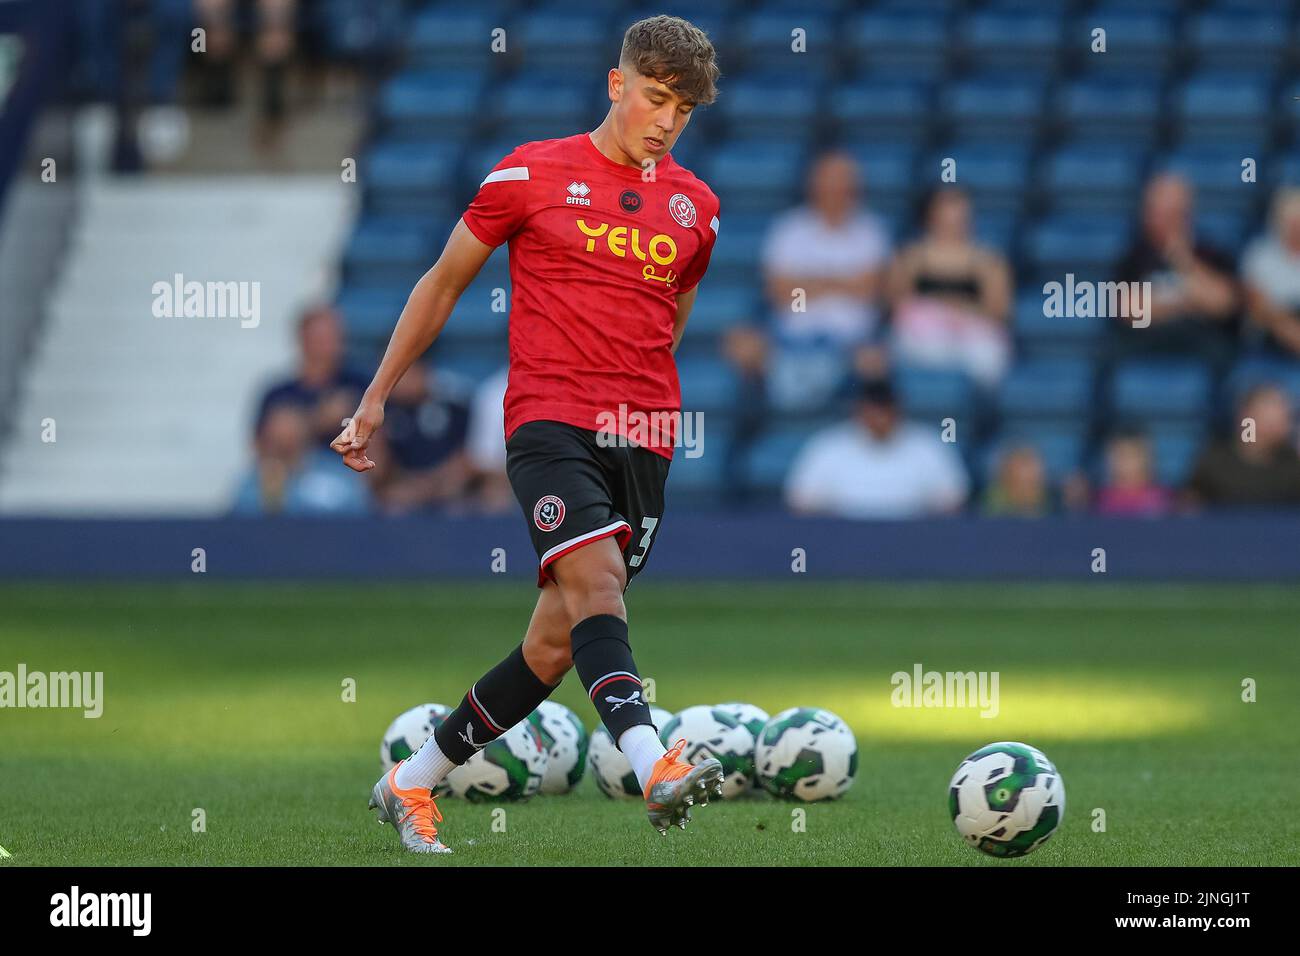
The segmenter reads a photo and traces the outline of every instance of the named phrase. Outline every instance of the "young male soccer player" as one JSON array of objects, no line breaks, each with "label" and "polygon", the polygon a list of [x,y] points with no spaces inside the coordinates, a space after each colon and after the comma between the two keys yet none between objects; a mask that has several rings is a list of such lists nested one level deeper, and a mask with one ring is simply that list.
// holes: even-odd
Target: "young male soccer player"
[{"label": "young male soccer player", "polygon": [[[669,156],[696,106],[714,101],[718,73],[713,46],[703,32],[678,17],[659,16],[636,22],[625,33],[618,68],[608,71],[609,112],[596,131],[519,146],[487,175],[435,265],[416,284],[393,332],[386,354],[357,411],[332,446],[355,471],[368,471],[367,443],[383,420],[385,399],[396,381],[435,339],[463,291],[496,246],[508,241],[513,297],[509,327],[510,368],[505,414],[508,477],[523,509],[539,559],[540,596],[521,645],[478,680],[422,749],[375,783],[371,803],[412,852],[450,852],[436,834],[441,818],[430,791],[448,772],[530,714],[575,667],[603,723],[630,763],[644,792],[649,820],[662,834],[674,823],[684,828],[693,805],[721,792],[721,766],[715,759],[693,766],[680,759],[680,745],[666,753],[655,732],[631,650],[623,594],[629,579],[643,568],[658,531],[680,404],[674,354],[717,237],[719,202],[709,188]],[[637,436],[640,446],[607,429],[612,420]]]}]

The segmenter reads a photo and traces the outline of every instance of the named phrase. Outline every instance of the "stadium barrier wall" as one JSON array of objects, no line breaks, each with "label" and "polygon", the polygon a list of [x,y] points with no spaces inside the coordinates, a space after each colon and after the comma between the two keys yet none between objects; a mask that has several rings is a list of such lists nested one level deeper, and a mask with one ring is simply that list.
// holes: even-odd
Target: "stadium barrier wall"
[{"label": "stadium barrier wall", "polygon": [[[1300,514],[1247,514],[1139,520],[1069,517],[1028,520],[967,518],[890,522],[857,522],[764,515],[684,511],[669,515],[657,535],[649,565],[651,579],[776,579],[793,577],[802,553],[803,576],[821,579],[926,580],[1126,580],[1269,581],[1300,580]],[[199,548],[207,575],[227,579],[451,579],[534,578],[536,561],[522,521],[514,516],[494,518],[235,518],[204,520],[124,520],[0,519],[0,580],[57,579],[193,579]],[[1105,574],[1095,572],[1097,549],[1104,549]]]}]

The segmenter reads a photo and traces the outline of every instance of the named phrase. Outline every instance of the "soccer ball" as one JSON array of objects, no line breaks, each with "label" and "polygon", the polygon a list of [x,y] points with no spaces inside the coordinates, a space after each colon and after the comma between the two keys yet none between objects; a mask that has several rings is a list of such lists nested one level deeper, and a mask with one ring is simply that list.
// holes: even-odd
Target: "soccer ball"
[{"label": "soccer ball", "polygon": [[810,801],[834,799],[846,792],[853,783],[858,763],[857,745],[853,733],[841,719],[829,711],[815,708],[791,708],[777,714],[764,725],[755,752],[756,771],[763,788],[777,797]]},{"label": "soccer ball", "polygon": [[609,798],[641,797],[642,793],[635,775],[627,758],[617,748],[607,729],[601,725],[591,735],[588,757],[588,763],[591,774],[601,792]]},{"label": "soccer ball", "polygon": [[[615,744],[610,734],[602,725],[592,733],[587,758],[590,772],[601,792],[611,798],[640,798],[644,795],[628,760]],[[674,716],[665,709],[651,705],[650,718],[658,729],[666,726]]]},{"label": "soccer ball", "polygon": [[381,763],[385,774],[398,763],[409,758],[419,748],[451,711],[447,706],[429,702],[407,710],[395,719],[384,734],[381,744]]},{"label": "soccer ball", "polygon": [[588,731],[572,710],[556,702],[544,701],[527,719],[539,736],[548,753],[546,768],[541,785],[541,794],[560,794],[568,792],[579,783],[585,770],[589,739]]},{"label": "soccer ball", "polygon": [[686,708],[666,723],[660,730],[660,738],[666,747],[672,747],[679,738],[686,740],[681,756],[693,766],[711,757],[720,761],[724,773],[722,795],[723,799],[733,799],[741,795],[750,787],[754,773],[754,739],[750,731],[734,717],[719,708],[701,705]]},{"label": "soccer ball", "polygon": [[769,714],[757,706],[742,702],[729,702],[715,705],[715,709],[723,711],[733,717],[748,729],[757,741],[763,727],[770,718]]},{"label": "soccer ball", "polygon": [[548,754],[541,737],[531,723],[525,719],[478,751],[464,764],[454,768],[447,776],[446,781],[451,795],[477,802],[525,799],[539,792],[546,769]]},{"label": "soccer ball", "polygon": [[968,756],[959,766],[949,785],[949,810],[956,828],[968,845],[996,857],[1018,857],[1031,852],[1045,842],[1058,828],[1065,810],[1065,792],[1062,779],[1053,764],[1036,748],[1017,742],[1000,742],[987,745]]}]

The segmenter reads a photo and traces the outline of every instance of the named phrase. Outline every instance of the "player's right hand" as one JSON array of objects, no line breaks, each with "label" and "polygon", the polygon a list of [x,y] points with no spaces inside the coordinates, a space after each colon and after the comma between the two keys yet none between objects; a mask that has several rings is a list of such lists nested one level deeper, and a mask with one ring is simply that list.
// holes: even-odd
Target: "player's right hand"
[{"label": "player's right hand", "polygon": [[358,472],[365,472],[375,467],[375,462],[366,455],[365,451],[374,432],[382,425],[384,418],[384,409],[382,404],[363,400],[353,417],[344,421],[343,431],[331,443],[331,448],[342,456],[344,464]]}]

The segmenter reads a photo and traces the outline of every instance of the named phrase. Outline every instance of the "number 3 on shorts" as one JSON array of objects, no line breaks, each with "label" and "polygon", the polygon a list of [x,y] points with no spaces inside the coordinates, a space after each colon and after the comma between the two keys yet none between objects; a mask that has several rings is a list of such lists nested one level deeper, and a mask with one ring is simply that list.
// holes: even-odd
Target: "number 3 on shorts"
[{"label": "number 3 on shorts", "polygon": [[629,559],[629,566],[633,568],[639,567],[646,555],[650,547],[650,542],[659,521],[660,517],[644,517],[642,521],[642,528],[646,530],[638,545],[638,552]]}]

